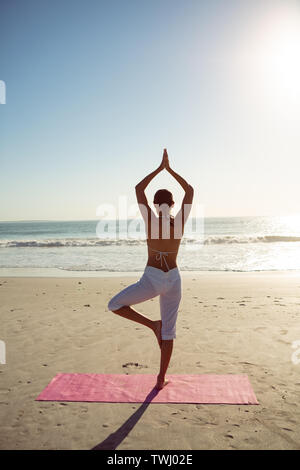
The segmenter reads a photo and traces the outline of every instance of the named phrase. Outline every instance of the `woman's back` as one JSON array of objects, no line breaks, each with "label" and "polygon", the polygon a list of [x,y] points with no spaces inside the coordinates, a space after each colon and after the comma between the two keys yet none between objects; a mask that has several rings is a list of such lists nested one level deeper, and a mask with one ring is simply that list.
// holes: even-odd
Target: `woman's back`
[{"label": "woman's back", "polygon": [[178,226],[178,219],[171,216],[168,217],[164,216],[156,217],[152,212],[151,222],[148,224],[147,231],[148,261],[146,265],[156,267],[163,270],[166,271],[177,267],[177,256],[183,233]]},{"label": "woman's back", "polygon": [[[193,188],[179,175],[170,167],[166,149],[164,149],[163,159],[159,167],[147,176],[139,183],[135,186],[137,200],[146,226],[147,241],[148,249],[148,266],[152,266],[167,271],[177,266],[176,261],[178,251],[184,230],[184,226],[190,212],[193,199]],[[179,183],[185,191],[185,195],[182,202],[181,208],[175,218],[170,215],[170,211],[174,204],[173,197],[169,190],[164,189],[157,191],[154,197],[154,203],[160,217],[156,217],[149,205],[145,193],[145,189],[152,179],[165,168]]]}]

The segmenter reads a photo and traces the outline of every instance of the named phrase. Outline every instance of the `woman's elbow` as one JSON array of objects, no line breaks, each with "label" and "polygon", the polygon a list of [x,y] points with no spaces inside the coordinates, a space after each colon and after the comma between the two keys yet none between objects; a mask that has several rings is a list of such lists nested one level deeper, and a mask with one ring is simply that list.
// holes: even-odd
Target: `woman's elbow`
[{"label": "woman's elbow", "polygon": [[192,196],[194,193],[194,188],[190,185],[189,184],[187,190]]}]

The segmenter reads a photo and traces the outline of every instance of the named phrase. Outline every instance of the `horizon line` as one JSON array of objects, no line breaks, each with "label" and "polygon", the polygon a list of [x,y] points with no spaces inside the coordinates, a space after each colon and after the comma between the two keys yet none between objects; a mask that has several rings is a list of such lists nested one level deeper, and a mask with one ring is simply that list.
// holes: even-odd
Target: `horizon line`
[{"label": "horizon line", "polygon": [[[30,222],[82,222],[87,221],[85,222],[91,221],[96,222],[102,219],[16,219],[12,220],[0,220],[0,223],[7,223]],[[281,217],[293,215],[300,215],[300,211],[299,213],[287,214],[277,214],[269,215],[271,214],[255,215],[243,215],[229,216],[231,215],[225,216],[203,216],[204,219],[213,218],[240,218],[263,217]],[[130,220],[130,217],[126,219],[106,219],[109,220]],[[196,217],[191,217],[192,219]],[[142,216],[141,219],[142,221]]]}]

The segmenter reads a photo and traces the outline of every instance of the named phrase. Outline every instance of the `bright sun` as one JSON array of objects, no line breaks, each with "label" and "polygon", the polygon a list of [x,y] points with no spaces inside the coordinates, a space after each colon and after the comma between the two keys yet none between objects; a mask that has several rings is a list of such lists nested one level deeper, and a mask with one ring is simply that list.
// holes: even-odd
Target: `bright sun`
[{"label": "bright sun", "polygon": [[275,24],[271,24],[270,30],[266,32],[265,41],[262,40],[260,54],[260,66],[265,77],[266,85],[270,86],[281,95],[288,97],[299,97],[300,85],[300,17],[286,15],[276,21]]},{"label": "bright sun", "polygon": [[243,32],[241,40],[236,49],[236,63],[239,76],[244,82],[257,89],[262,97],[271,100],[278,100],[278,103],[291,103],[296,101],[300,105],[300,3],[286,2],[279,7],[270,9],[267,14],[255,19],[248,29]]}]

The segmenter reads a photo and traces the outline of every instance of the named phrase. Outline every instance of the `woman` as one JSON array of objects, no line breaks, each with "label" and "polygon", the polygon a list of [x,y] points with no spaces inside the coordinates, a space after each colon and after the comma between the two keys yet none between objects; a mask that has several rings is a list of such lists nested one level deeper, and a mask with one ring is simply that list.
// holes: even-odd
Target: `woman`
[{"label": "woman", "polygon": [[[181,296],[181,275],[176,263],[178,251],[184,230],[184,226],[190,212],[193,199],[193,188],[179,175],[171,169],[166,148],[164,151],[162,161],[159,167],[135,186],[137,199],[146,227],[148,254],[148,260],[143,274],[139,281],[127,287],[112,298],[108,304],[108,309],[119,315],[148,327],[153,331],[157,338],[161,351],[160,371],[157,378],[156,388],[162,389],[167,383],[165,376],[170,360],[173,348],[173,340],[176,336],[176,323]],[[174,203],[172,195],[168,190],[163,189],[156,192],[153,201],[158,214],[157,218],[149,205],[144,191],[152,179],[164,169],[169,172],[179,183],[185,192],[181,208],[175,218],[170,214]],[[131,306],[146,301],[160,294],[160,304],[161,320],[153,321],[134,310]]]}]

